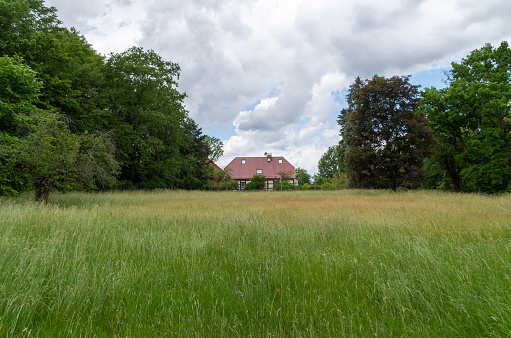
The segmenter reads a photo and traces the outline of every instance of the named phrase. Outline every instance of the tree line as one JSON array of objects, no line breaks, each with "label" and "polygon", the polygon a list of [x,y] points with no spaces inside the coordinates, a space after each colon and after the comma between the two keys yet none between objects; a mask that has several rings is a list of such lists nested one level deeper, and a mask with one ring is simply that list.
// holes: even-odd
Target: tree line
[{"label": "tree line", "polygon": [[222,154],[221,140],[201,134],[202,130],[189,115],[183,103],[186,94],[178,91],[179,65],[165,60],[154,51],[133,47],[121,53],[112,53],[106,57],[98,54],[76,30],[62,27],[55,7],[46,7],[43,0],[0,0],[0,195],[16,194],[32,188],[36,193],[36,199],[46,201],[50,192],[77,189],[94,190],[114,187],[122,189],[144,189],[165,188],[204,189],[210,185],[212,170],[205,165],[209,156],[217,158]]},{"label": "tree line", "polygon": [[[106,56],[99,55],[76,30],[62,27],[54,7],[46,7],[43,0],[0,0],[0,195],[10,195],[33,189],[37,199],[45,201],[53,190],[148,189],[160,188],[205,189],[211,187],[212,169],[206,165],[208,158],[214,160],[222,155],[222,141],[205,135],[186,110],[183,102],[186,95],[178,90],[179,65],[165,60],[154,51],[136,47]],[[447,88],[428,88],[422,91],[405,77],[386,78],[378,75],[366,80],[357,77],[349,88],[346,98],[349,106],[338,115],[341,140],[322,156],[318,164],[319,173],[313,182],[326,188],[371,188],[394,189],[419,187],[466,192],[497,193],[511,191],[511,51],[506,41],[496,48],[488,44],[472,52],[459,63],[453,63],[447,78]],[[296,167],[295,173],[301,187],[312,188],[312,177],[304,170]]]},{"label": "tree line", "polygon": [[419,188],[450,190],[460,192],[498,193],[511,191],[511,50],[505,40],[496,48],[489,44],[473,51],[459,63],[452,62],[452,69],[447,73],[446,88],[440,89],[431,87],[419,92],[419,87],[411,84],[408,77],[395,76],[388,78],[376,75],[372,79],[363,80],[358,76],[350,87],[346,96],[348,107],[340,112],[338,118],[341,140],[323,154],[318,164],[319,181],[334,182],[337,187],[386,189]]}]

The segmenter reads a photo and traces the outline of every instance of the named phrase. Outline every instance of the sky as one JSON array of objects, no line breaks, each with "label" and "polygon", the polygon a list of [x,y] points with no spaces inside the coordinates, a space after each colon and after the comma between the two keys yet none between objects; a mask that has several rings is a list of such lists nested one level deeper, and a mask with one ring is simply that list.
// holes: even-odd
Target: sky
[{"label": "sky", "polygon": [[224,156],[216,162],[223,168],[236,156],[264,156],[265,152],[284,157],[296,167],[305,168],[310,174],[317,173],[317,163],[324,152],[340,140],[336,119],[340,110],[346,106],[345,97],[348,87],[358,75],[364,80],[373,76],[412,75],[411,82],[424,88],[445,86],[445,72],[453,61],[458,62],[472,51],[490,43],[496,47],[503,41],[511,41],[511,0],[501,0],[231,0],[46,0],[45,5],[56,7],[63,26],[76,28],[99,54],[120,53],[133,46],[155,51],[166,60],[178,63],[181,69],[178,89],[187,94],[185,103],[190,115],[202,128],[204,133],[221,139],[224,144]]}]

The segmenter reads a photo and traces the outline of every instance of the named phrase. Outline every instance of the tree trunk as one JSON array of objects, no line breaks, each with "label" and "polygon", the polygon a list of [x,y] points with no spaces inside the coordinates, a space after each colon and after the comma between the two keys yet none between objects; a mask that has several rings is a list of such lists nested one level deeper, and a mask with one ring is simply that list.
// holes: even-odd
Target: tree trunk
[{"label": "tree trunk", "polygon": [[460,192],[461,190],[461,181],[459,173],[459,170],[456,163],[456,160],[453,155],[449,156],[445,159],[445,166],[447,170],[448,175],[450,176],[453,183],[455,192]]},{"label": "tree trunk", "polygon": [[35,190],[35,198],[36,202],[41,202],[41,200],[44,204],[48,204],[47,203],[51,189],[46,186],[47,185],[42,182],[37,182],[34,184]]}]

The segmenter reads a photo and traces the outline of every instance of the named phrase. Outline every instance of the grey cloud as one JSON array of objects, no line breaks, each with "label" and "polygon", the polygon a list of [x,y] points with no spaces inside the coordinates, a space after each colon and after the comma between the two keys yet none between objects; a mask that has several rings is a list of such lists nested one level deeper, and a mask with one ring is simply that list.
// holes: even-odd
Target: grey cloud
[{"label": "grey cloud", "polygon": [[273,131],[295,124],[299,123],[312,96],[312,86],[314,82],[308,68],[301,64],[295,64],[290,72],[290,76],[287,80],[282,92],[277,102],[266,110],[256,111],[250,114],[250,119],[243,122],[238,126],[239,130],[250,131],[272,130]]},{"label": "grey cloud", "polygon": [[[467,2],[459,2],[457,7],[453,10],[443,5],[454,4],[450,2],[439,3],[436,11],[428,14],[424,10],[430,1],[403,1],[394,5],[380,2],[376,5],[367,2],[355,3],[352,7],[341,4],[328,10],[312,12],[309,7],[303,7],[297,14],[296,27],[308,42],[316,48],[334,56],[340,69],[351,76],[369,77],[377,73],[385,76],[389,72],[407,73],[420,66],[425,67],[445,60],[456,54],[469,52],[468,46],[480,46],[490,39],[508,34],[508,21],[511,5],[502,1],[482,2],[478,1],[476,6],[472,7]],[[468,29],[470,25],[492,28],[488,31]],[[492,8],[492,10],[479,11],[480,7]],[[440,15],[444,20],[437,21]]]},{"label": "grey cloud", "polygon": [[100,15],[104,11],[103,1],[101,0],[80,1],[56,0],[46,0],[44,5],[56,7],[58,11],[57,13],[59,18],[63,22],[65,27],[80,27],[84,22],[88,18]]}]

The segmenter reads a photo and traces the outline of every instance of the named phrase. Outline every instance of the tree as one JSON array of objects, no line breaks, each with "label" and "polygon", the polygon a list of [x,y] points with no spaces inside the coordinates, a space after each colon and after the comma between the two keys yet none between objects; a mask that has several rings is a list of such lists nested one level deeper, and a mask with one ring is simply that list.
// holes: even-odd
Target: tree
[{"label": "tree", "polygon": [[298,167],[294,169],[295,173],[295,176],[298,181],[298,185],[301,186],[305,184],[311,184],[311,176],[312,175],[308,174],[307,170]]},{"label": "tree", "polygon": [[31,111],[35,109],[34,103],[38,98],[42,84],[36,79],[36,72],[26,65],[20,57],[11,57],[5,56],[0,58],[0,132],[15,135],[17,127],[19,123],[19,114]]},{"label": "tree", "polygon": [[422,107],[426,110],[431,127],[439,140],[440,145],[431,161],[435,162],[440,177],[447,177],[456,191],[472,191],[494,193],[511,190],[511,50],[505,40],[497,49],[488,44],[480,49],[473,51],[459,63],[452,63],[452,69],[448,79],[449,87],[441,90],[430,88],[423,93]]},{"label": "tree", "polygon": [[182,184],[179,188],[192,189],[206,189],[208,186],[212,177],[211,173],[208,169],[210,166],[206,165],[209,148],[206,142],[206,135],[203,135],[201,129],[192,119],[188,118],[185,121],[185,130],[184,141],[181,147],[180,152],[182,160],[182,164],[180,170],[180,177]]},{"label": "tree", "polygon": [[326,178],[331,178],[335,172],[339,170],[339,169],[343,170],[343,160],[344,154],[343,149],[340,145],[336,145],[328,148],[328,149],[321,157],[318,163],[318,173],[319,177]]},{"label": "tree", "polygon": [[110,105],[115,143],[120,152],[125,155],[120,159],[122,164],[120,178],[124,187],[143,188],[149,189],[158,188],[197,188],[204,182],[204,178],[196,179],[196,174],[206,170],[204,165],[209,150],[200,129],[194,121],[188,117],[183,102],[186,95],[177,91],[177,81],[180,69],[177,64],[164,60],[152,50],[145,51],[141,48],[134,47],[120,54],[111,54],[107,62],[107,73],[108,85],[111,89]]},{"label": "tree", "polygon": [[[35,74],[35,85],[41,86],[29,100],[19,98],[15,103],[4,100],[0,103],[0,129],[4,141],[18,130],[15,111],[28,102],[31,107],[21,109],[31,113],[35,108],[58,113],[69,132],[77,136],[86,135],[108,134],[118,149],[117,158],[121,165],[120,178],[122,188],[174,188],[201,189],[208,186],[211,175],[204,163],[209,154],[215,158],[221,155],[221,141],[213,138],[209,144],[200,127],[188,115],[183,102],[186,95],[178,91],[179,65],[165,60],[153,51],[135,47],[118,54],[112,54],[106,59],[95,51],[77,31],[61,27],[54,7],[44,7],[44,0],[0,0],[0,56],[6,55],[14,59],[19,58],[27,71]],[[0,192],[15,189],[13,178],[8,175],[17,164],[2,155],[0,159]],[[1,90],[17,85],[11,78],[5,77]]]},{"label": "tree", "polygon": [[34,103],[38,98],[40,89],[42,85],[37,81],[36,74],[31,68],[24,64],[20,57],[9,57],[5,56],[0,58],[0,146],[2,151],[0,153],[0,195],[13,195],[27,189],[30,185],[30,181],[28,175],[19,164],[15,160],[13,154],[13,150],[10,146],[13,141],[17,140],[19,131],[28,113],[36,110]]},{"label": "tree", "polygon": [[[279,180],[280,190],[289,190],[294,189],[294,185],[289,182],[290,181],[292,172],[291,172],[280,171],[276,173],[279,174]],[[277,188],[274,185],[273,189]]]},{"label": "tree", "polygon": [[386,78],[375,75],[371,80],[362,81],[356,81],[350,88],[347,96],[348,108],[342,111],[339,120],[344,121],[341,125],[341,136],[346,137],[347,143],[346,165],[350,186],[356,188],[390,188],[394,190],[401,186],[411,188],[420,186],[424,180],[422,169],[422,160],[433,153],[434,139],[423,112],[417,109],[420,99],[418,87],[410,84],[409,77],[398,77]]},{"label": "tree", "polygon": [[99,55],[76,31],[63,28],[53,32],[39,35],[35,38],[34,44],[38,47],[30,53],[36,53],[29,60],[29,64],[38,74],[38,78],[44,83],[37,105],[41,109],[58,111],[62,116],[66,116],[68,126],[73,133],[80,133],[86,131],[92,132],[96,130],[108,130],[111,116],[108,99],[111,88],[107,86],[105,76],[105,64],[104,57]]},{"label": "tree", "polygon": [[113,184],[119,166],[114,155],[115,149],[106,134],[88,134],[78,135],[72,134],[56,113],[40,112],[33,114],[28,118],[32,121],[28,126],[28,132],[26,136],[12,142],[12,147],[17,161],[23,164],[31,176],[36,200],[47,202],[50,193],[55,190],[62,191],[89,189],[95,189],[97,183],[104,184]]},{"label": "tree", "polygon": [[29,67],[37,73],[38,79],[42,85],[37,101],[33,103],[40,109],[58,111],[61,115],[65,115],[71,131],[76,132],[104,130],[108,115],[108,111],[105,98],[108,93],[108,88],[105,84],[104,77],[104,58],[97,53],[76,30],[61,27],[54,7],[45,7],[42,0],[10,0],[0,2],[0,55],[20,56]]},{"label": "tree", "polygon": [[33,47],[33,40],[36,35],[51,32],[57,29],[61,22],[57,19],[56,8],[52,7],[44,7],[44,0],[1,0],[0,4],[0,40],[0,55],[13,56],[17,54],[26,55],[26,51]]},{"label": "tree", "polygon": [[208,146],[209,150],[208,154],[208,158],[212,160],[212,161],[216,161],[222,156],[223,156],[224,151],[223,149],[224,145],[222,141],[218,138],[206,135],[205,137],[205,141]]}]

